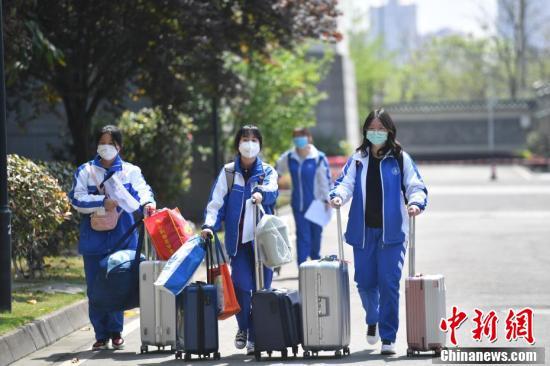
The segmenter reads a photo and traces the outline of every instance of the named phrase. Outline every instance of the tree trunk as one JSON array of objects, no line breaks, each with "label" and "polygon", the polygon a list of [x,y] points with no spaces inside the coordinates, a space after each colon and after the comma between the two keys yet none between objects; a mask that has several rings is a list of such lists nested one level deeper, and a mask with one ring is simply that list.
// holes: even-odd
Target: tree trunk
[{"label": "tree trunk", "polygon": [[91,125],[90,120],[86,115],[86,101],[78,98],[71,99],[64,98],[64,105],[66,113],[68,125],[70,130],[73,142],[72,145],[72,149],[76,164],[80,165],[90,160],[92,155],[90,139],[91,132],[90,129]]}]

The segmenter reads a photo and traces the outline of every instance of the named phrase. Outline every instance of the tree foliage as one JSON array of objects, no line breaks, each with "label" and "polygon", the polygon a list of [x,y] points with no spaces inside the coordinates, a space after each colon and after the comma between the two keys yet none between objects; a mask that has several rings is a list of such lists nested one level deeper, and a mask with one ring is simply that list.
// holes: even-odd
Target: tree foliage
[{"label": "tree foliage", "polygon": [[146,180],[151,186],[155,194],[156,199],[160,206],[165,205],[176,200],[181,193],[191,184],[189,175],[192,163],[192,143],[194,127],[190,118],[182,114],[166,113],[158,108],[145,108],[137,112],[125,111],[117,123],[124,136],[124,142],[122,154],[125,159],[139,166]]},{"label": "tree foliage", "polygon": [[378,101],[384,96],[393,72],[396,68],[393,63],[393,57],[383,50],[382,43],[378,40],[374,42],[366,42],[366,32],[359,32],[350,35],[350,55],[351,59],[354,64],[358,105],[359,120],[363,121],[371,110],[377,107]]},{"label": "tree foliage", "polygon": [[[291,145],[291,137],[293,129],[300,126],[308,127],[315,125],[315,106],[327,96],[318,90],[317,86],[326,74],[328,65],[332,59],[332,54],[329,50],[321,59],[306,56],[307,47],[301,47],[293,52],[281,50],[274,52],[269,58],[257,52],[247,59],[230,59],[231,67],[240,78],[243,88],[243,92],[239,98],[230,101],[225,123],[231,133],[244,124],[254,124],[260,127],[265,142],[262,155],[272,162],[277,156]],[[234,147],[228,146],[231,151]]]},{"label": "tree foliage", "polygon": [[100,0],[70,0],[48,1],[8,0],[3,2],[6,18],[7,69],[11,72],[7,90],[16,102],[10,109],[22,115],[29,110],[28,105],[38,108],[46,105],[55,106],[61,103],[72,137],[73,156],[78,163],[86,161],[92,152],[91,134],[93,118],[100,109],[119,114],[128,102],[146,97],[155,105],[193,114],[197,105],[196,100],[202,96],[227,96],[238,91],[238,81],[231,69],[225,68],[223,60],[227,54],[244,55],[255,52],[267,55],[277,48],[291,48],[306,38],[337,40],[340,36],[336,29],[336,0],[297,1],[277,0],[264,1],[228,0],[139,0],[122,1]]},{"label": "tree foliage", "polygon": [[477,100],[485,98],[487,87],[487,71],[484,57],[486,42],[475,38],[451,35],[451,36],[434,38],[413,53],[408,63],[398,68],[394,82],[388,86],[387,97],[391,100],[405,101],[428,100],[434,101],[441,100]]}]

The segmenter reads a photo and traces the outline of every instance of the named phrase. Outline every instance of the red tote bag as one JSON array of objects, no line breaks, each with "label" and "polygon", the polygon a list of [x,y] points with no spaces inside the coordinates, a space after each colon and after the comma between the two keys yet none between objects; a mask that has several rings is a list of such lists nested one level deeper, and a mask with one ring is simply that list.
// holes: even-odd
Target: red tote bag
[{"label": "red tote bag", "polygon": [[159,260],[168,260],[193,234],[193,230],[190,224],[182,216],[178,208],[172,209],[165,208],[155,212],[154,214],[144,220],[146,228],[150,236]]},{"label": "red tote bag", "polygon": [[207,275],[208,283],[216,285],[218,296],[218,309],[219,307],[218,319],[223,320],[228,318],[240,312],[240,307],[238,303],[233,284],[228,264],[217,236],[214,232],[214,243],[210,242],[208,246],[208,251],[207,256],[208,260],[207,267]]}]

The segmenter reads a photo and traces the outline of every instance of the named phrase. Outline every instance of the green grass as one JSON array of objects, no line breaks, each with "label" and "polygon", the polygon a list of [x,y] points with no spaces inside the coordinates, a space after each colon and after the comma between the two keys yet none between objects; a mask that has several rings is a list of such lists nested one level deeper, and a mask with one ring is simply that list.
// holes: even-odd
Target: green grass
[{"label": "green grass", "polygon": [[47,314],[85,298],[87,294],[83,293],[74,294],[56,293],[51,294],[36,290],[37,287],[45,286],[51,283],[59,283],[80,284],[85,283],[85,279],[83,267],[82,257],[78,256],[61,256],[57,257],[45,257],[45,269],[41,278],[31,279],[20,279],[16,280],[12,296],[13,300],[11,313],[0,313],[0,334],[6,333]]},{"label": "green grass", "polygon": [[23,279],[25,278],[17,279],[15,282],[20,284],[32,286],[50,282],[82,283],[85,283],[85,278],[83,266],[83,261],[81,256],[61,256],[57,257],[45,257],[45,269],[40,278],[30,279]]},{"label": "green grass", "polygon": [[42,292],[34,292],[27,289],[17,289],[13,294],[12,313],[0,313],[0,335],[15,329],[20,326],[30,322],[40,317],[80,300],[84,299],[86,295],[84,293],[74,294],[68,294],[60,293],[50,294]]}]

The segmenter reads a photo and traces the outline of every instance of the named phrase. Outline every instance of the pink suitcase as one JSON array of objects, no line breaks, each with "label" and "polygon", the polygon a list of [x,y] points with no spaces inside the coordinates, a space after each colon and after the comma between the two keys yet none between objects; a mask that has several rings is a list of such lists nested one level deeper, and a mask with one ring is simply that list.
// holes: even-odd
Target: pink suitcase
[{"label": "pink suitcase", "polygon": [[413,216],[409,223],[409,276],[405,279],[406,311],[407,341],[408,343],[407,356],[412,356],[421,352],[434,351],[436,356],[439,356],[441,351],[445,346],[445,334],[439,328],[440,320],[446,317],[445,288],[444,279],[444,275],[431,275],[415,274],[415,219]]}]

